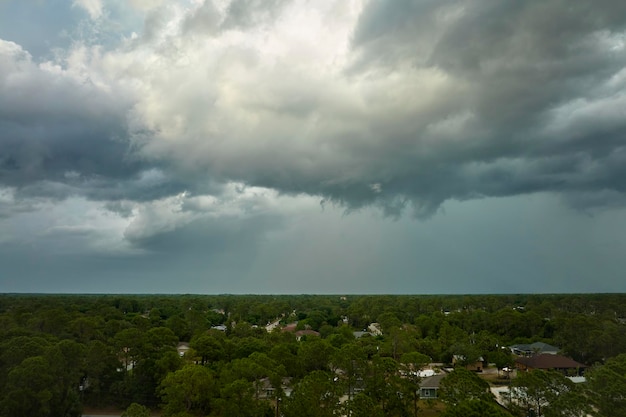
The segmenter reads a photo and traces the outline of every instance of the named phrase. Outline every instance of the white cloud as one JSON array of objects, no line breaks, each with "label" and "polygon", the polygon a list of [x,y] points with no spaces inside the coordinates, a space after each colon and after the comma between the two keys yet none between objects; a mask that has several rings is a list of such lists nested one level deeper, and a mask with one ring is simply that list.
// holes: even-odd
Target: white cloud
[{"label": "white cloud", "polygon": [[101,17],[103,13],[103,7],[102,0],[73,0],[73,7],[79,7],[85,10],[93,20],[97,19]]},{"label": "white cloud", "polygon": [[132,5],[132,6],[139,10],[146,11],[156,8],[164,4],[164,0],[129,0]]},{"label": "white cloud", "polygon": [[71,198],[61,201],[51,201],[39,198],[24,199],[16,196],[14,190],[3,188],[0,192],[0,203],[10,215],[4,218],[0,211],[0,233],[3,237],[2,242],[20,246],[30,246],[37,250],[49,253],[73,253],[128,254],[138,253],[123,238],[123,231],[129,221],[104,209],[103,203],[90,201],[80,198]]}]

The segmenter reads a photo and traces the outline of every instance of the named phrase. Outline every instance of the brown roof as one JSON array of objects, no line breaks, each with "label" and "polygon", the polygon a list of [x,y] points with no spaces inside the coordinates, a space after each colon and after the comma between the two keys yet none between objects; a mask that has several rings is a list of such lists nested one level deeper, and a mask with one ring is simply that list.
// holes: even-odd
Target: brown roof
[{"label": "brown roof", "polygon": [[288,324],[282,328],[282,331],[285,332],[295,332],[297,327],[297,321],[296,323],[292,323]]},{"label": "brown roof", "polygon": [[316,331],[308,329],[304,329],[306,330],[301,330],[296,332],[296,337],[300,337],[304,335],[309,335],[320,336],[320,333]]},{"label": "brown roof", "polygon": [[559,355],[551,354],[539,354],[531,357],[521,357],[516,359],[516,362],[526,366],[527,367],[535,369],[552,369],[575,368],[585,368],[585,365],[579,363],[570,358]]}]

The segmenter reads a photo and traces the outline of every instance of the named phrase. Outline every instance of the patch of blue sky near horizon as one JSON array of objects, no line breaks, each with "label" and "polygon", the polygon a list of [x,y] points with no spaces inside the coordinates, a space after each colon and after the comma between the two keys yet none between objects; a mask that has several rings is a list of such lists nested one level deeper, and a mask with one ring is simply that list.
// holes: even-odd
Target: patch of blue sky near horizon
[{"label": "patch of blue sky near horizon", "polygon": [[11,41],[23,46],[35,59],[51,59],[54,49],[70,47],[72,41],[71,32],[78,22],[84,15],[81,11],[73,8],[71,2],[65,0],[31,1],[27,2],[10,0],[0,1],[0,39]]},{"label": "patch of blue sky near horizon", "polygon": [[[86,233],[92,237],[105,228],[96,226],[85,229],[58,220],[58,213],[54,215],[56,227],[29,226],[42,232],[51,248],[57,239],[66,247],[48,251],[41,239],[20,245],[2,244],[3,262],[0,268],[0,292],[133,293],[258,293],[281,294],[316,293],[385,293],[408,294],[599,292],[625,292],[626,288],[619,278],[626,265],[622,256],[626,231],[626,210],[614,209],[588,214],[564,206],[559,198],[546,193],[524,196],[481,199],[463,202],[449,201],[429,221],[404,217],[394,220],[383,216],[379,210],[366,208],[347,214],[342,207],[328,205],[322,209],[311,197],[295,197],[281,201],[288,206],[279,216],[259,212],[244,219],[245,215],[221,217],[218,223],[206,217],[151,236],[154,240],[142,248],[130,246],[135,252],[105,251],[104,247],[85,249],[82,238]],[[132,220],[106,219],[106,214],[85,210],[93,225],[97,216],[104,216],[112,230]],[[84,210],[81,202],[73,202],[74,208]]]},{"label": "patch of blue sky near horizon", "polygon": [[18,44],[33,57],[36,62],[54,60],[77,44],[96,46],[105,50],[115,47],[123,41],[142,31],[146,13],[161,4],[163,0],[111,0],[103,2],[102,0],[44,0],[36,1],[2,0],[0,4],[0,38]]}]

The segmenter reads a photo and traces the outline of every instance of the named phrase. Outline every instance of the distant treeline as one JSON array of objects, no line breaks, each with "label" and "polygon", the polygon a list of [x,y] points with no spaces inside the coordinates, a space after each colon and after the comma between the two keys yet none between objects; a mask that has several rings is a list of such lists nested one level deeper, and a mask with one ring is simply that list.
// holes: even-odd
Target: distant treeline
[{"label": "distant treeline", "polygon": [[[0,416],[78,416],[83,406],[116,405],[124,409],[134,402],[154,408],[162,407],[166,415],[217,415],[222,416],[273,415],[285,380],[294,387],[334,373],[341,363],[356,363],[357,359],[372,366],[380,361],[381,371],[404,366],[418,355],[431,361],[450,363],[453,355],[460,352],[501,361],[502,346],[541,341],[560,347],[563,354],[587,365],[600,364],[626,351],[626,294],[528,294],[500,295],[82,295],[0,294]],[[360,382],[370,388],[366,410],[379,410],[386,415],[411,415],[418,410],[408,394],[392,401],[361,377]],[[173,388],[195,380],[211,395],[192,397]],[[295,333],[281,331],[280,327],[297,322],[296,330],[314,330],[320,337],[309,335],[298,340]],[[383,335],[369,334],[355,339],[354,331],[365,331],[372,322],[378,323]],[[296,415],[295,395],[284,402],[283,416]],[[183,341],[190,345],[184,357],[176,347]],[[266,325],[278,321],[282,325],[268,333]],[[267,387],[280,387],[268,394]]]}]

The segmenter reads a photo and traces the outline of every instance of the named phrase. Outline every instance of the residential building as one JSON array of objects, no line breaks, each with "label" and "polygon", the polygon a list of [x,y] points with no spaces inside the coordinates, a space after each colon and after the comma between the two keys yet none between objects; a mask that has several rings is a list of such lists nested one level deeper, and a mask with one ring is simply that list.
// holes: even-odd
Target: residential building
[{"label": "residential building", "polygon": [[518,370],[531,370],[535,369],[548,370],[555,370],[560,372],[567,376],[579,376],[583,375],[586,366],[573,360],[573,359],[557,354],[548,354],[544,353],[528,357],[520,357],[515,360],[515,365]]},{"label": "residential building", "polygon": [[447,374],[437,374],[425,378],[421,381],[420,386],[420,398],[423,399],[437,398],[440,382]]},{"label": "residential building", "polygon": [[559,354],[560,348],[551,345],[543,342],[536,342],[531,344],[519,344],[513,345],[509,347],[512,353],[522,356],[530,356],[538,354]]}]

